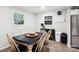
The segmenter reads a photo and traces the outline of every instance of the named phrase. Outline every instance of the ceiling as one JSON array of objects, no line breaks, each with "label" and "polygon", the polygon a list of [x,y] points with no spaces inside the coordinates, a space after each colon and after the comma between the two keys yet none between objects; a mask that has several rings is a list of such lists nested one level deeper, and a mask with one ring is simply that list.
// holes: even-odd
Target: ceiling
[{"label": "ceiling", "polygon": [[15,7],[29,12],[37,14],[37,13],[41,13],[54,10],[61,9],[67,9],[69,7],[67,6],[45,6],[45,9],[41,9],[41,6],[17,6]]}]

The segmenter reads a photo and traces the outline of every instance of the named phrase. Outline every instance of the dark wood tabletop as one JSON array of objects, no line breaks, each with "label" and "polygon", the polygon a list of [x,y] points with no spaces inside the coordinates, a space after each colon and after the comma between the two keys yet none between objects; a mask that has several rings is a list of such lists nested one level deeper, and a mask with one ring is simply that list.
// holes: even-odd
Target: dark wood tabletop
[{"label": "dark wood tabletop", "polygon": [[42,33],[37,32],[38,34],[38,36],[34,37],[30,38],[32,37],[28,37],[24,34],[16,36],[13,37],[13,39],[22,43],[26,43],[27,45],[31,45],[38,41],[40,38],[42,34]]}]

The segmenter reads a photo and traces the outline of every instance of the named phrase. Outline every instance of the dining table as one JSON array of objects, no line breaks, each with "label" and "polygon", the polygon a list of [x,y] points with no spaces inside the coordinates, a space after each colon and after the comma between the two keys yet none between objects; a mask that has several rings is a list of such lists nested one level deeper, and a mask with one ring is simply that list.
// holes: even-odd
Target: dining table
[{"label": "dining table", "polygon": [[26,46],[28,50],[28,52],[32,52],[33,45],[37,44],[39,41],[39,40],[43,33],[39,32],[34,32],[38,34],[38,35],[34,37],[30,37],[26,36],[27,33],[16,36],[13,37],[13,38],[17,43],[18,41],[20,45],[20,43]]}]

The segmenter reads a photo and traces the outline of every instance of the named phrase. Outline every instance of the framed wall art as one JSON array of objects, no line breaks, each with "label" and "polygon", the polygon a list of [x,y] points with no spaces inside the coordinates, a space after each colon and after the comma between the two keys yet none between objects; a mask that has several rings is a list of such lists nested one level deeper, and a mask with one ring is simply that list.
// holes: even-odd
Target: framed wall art
[{"label": "framed wall art", "polygon": [[15,13],[13,15],[13,21],[15,25],[23,25],[24,23],[24,15],[23,14]]}]

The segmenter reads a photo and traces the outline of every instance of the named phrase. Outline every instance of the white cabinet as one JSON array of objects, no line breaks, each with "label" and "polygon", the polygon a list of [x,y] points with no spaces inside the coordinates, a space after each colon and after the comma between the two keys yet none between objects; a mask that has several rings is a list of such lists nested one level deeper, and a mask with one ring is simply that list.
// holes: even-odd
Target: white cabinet
[{"label": "white cabinet", "polygon": [[79,14],[79,9],[74,9],[76,10],[71,10],[71,15],[74,15]]}]

